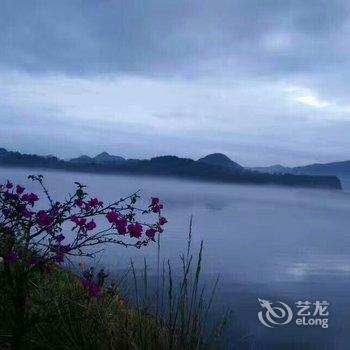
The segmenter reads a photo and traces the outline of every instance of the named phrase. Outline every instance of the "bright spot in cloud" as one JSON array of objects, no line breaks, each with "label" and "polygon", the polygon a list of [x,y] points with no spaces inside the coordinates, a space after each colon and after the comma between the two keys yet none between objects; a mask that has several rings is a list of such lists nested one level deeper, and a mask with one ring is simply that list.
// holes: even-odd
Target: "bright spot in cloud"
[{"label": "bright spot in cloud", "polygon": [[322,108],[327,107],[331,105],[331,103],[318,97],[316,93],[313,90],[305,88],[292,87],[287,89],[286,88],[287,92],[292,94],[291,100],[298,103],[317,108]]},{"label": "bright spot in cloud", "polygon": [[330,104],[329,102],[323,101],[319,99],[315,96],[311,95],[306,95],[308,96],[301,96],[294,99],[296,101],[309,106],[316,107],[320,108],[329,106]]}]

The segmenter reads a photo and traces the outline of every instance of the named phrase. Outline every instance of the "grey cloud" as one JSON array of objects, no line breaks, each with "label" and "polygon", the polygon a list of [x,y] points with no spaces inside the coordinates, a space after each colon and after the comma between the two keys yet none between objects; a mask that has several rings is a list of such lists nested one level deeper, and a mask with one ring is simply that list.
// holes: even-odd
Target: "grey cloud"
[{"label": "grey cloud", "polygon": [[[337,35],[348,19],[348,1],[308,0],[265,0],[181,1],[161,0],[157,1],[67,0],[35,0],[29,1],[3,0],[0,5],[1,30],[0,35],[0,61],[2,65],[32,71],[45,72],[49,71],[79,74],[100,74],[134,72],[142,74],[191,74],[208,61],[214,60],[227,63],[236,69],[258,72],[262,74],[285,71],[303,71],[316,68],[323,63],[337,63],[340,59],[337,44]],[[284,39],[290,43],[277,42]]]},{"label": "grey cloud", "polygon": [[[43,154],[54,153],[62,157],[69,157],[90,151],[94,154],[104,150],[129,157],[147,157],[159,154],[175,153],[181,156],[198,157],[211,152],[223,152],[245,165],[263,165],[280,162],[292,165],[317,161],[329,161],[348,158],[350,124],[349,111],[350,48],[348,44],[350,31],[349,0],[208,0],[196,1],[150,0],[146,1],[126,0],[1,0],[0,6],[0,90],[2,101],[0,107],[0,146]],[[296,88],[296,93],[284,92],[288,87]],[[326,106],[329,101],[329,107],[317,108],[317,104]]]},{"label": "grey cloud", "polygon": [[9,113],[0,112],[1,127],[0,131],[1,147],[28,153],[47,154],[53,154],[63,158],[69,158],[83,154],[87,154],[92,156],[104,151],[130,158],[147,158],[160,155],[174,154],[185,157],[198,158],[213,152],[222,152],[245,166],[269,165],[281,162],[286,165],[302,165],[317,162],[327,162],[338,160],[347,159],[350,142],[348,138],[350,131],[350,122],[342,121],[339,126],[329,121],[319,124],[297,126],[289,119],[287,128],[272,128],[262,129],[258,134],[250,134],[226,132],[218,134],[210,132],[189,131],[171,135],[160,134],[156,131],[133,123],[123,125],[110,123],[82,125],[74,119],[53,116],[49,117],[45,114],[28,114],[24,116],[13,111]]}]

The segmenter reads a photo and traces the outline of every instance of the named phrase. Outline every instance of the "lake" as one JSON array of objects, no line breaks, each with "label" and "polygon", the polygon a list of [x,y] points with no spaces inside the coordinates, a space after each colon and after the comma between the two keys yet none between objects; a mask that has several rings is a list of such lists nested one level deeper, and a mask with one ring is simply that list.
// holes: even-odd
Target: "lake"
[{"label": "lake", "polygon": [[[227,185],[143,177],[101,175],[44,170],[40,171],[45,177],[49,190],[57,200],[63,200],[62,196],[74,188],[73,181],[78,181],[88,186],[89,193],[108,202],[140,189],[143,199],[158,195],[165,204],[164,213],[169,222],[162,236],[162,256],[176,262],[180,254],[186,250],[188,226],[191,215],[193,215],[193,250],[197,251],[202,239],[204,242],[204,278],[209,281],[214,280],[216,275],[220,272],[220,285],[217,293],[213,312],[217,314],[228,308],[233,310],[233,315],[223,349],[298,349],[347,349],[350,342],[350,302],[348,298],[350,275],[350,193],[343,191],[326,191],[289,188]],[[284,302],[295,310],[295,301],[329,301],[329,327],[299,326],[294,323],[269,328],[259,323],[258,314],[261,309],[257,298]],[[120,247],[110,247],[99,258],[98,265],[109,271],[127,266],[131,256],[141,267],[145,255],[150,266],[156,266],[157,248],[154,244],[139,250]],[[14,168],[0,168],[0,181],[11,179],[37,191],[37,187],[26,180],[27,175],[39,171]]]}]

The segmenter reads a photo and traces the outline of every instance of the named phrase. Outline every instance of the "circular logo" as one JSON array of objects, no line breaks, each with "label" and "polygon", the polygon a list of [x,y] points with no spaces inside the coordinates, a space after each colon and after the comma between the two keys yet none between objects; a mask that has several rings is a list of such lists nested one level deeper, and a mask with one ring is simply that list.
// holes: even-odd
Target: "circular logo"
[{"label": "circular logo", "polygon": [[292,321],[293,313],[290,307],[286,304],[280,301],[276,302],[278,306],[274,306],[272,302],[267,300],[260,299],[258,298],[259,303],[263,310],[263,311],[258,312],[258,318],[261,323],[265,326],[270,328],[274,328],[274,326],[285,325]]}]

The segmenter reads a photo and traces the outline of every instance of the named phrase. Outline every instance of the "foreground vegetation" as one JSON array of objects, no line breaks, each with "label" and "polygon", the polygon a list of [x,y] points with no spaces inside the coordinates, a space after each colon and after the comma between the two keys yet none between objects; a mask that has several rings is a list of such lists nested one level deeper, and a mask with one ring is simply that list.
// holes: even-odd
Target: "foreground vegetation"
[{"label": "foreground vegetation", "polygon": [[[184,295],[171,303],[172,312],[168,318],[158,318],[154,315],[150,315],[146,304],[135,308],[125,300],[121,298],[118,292],[112,293],[103,289],[99,298],[91,297],[88,292],[71,272],[64,269],[57,268],[43,278],[39,273],[32,282],[35,288],[26,302],[28,310],[28,327],[23,337],[21,348],[26,349],[200,349],[213,348],[217,346],[221,329],[216,330],[209,342],[204,342],[201,332],[202,323],[203,302],[197,299],[194,303],[192,312],[186,311],[184,306],[185,299]],[[14,309],[10,309],[12,292],[1,278],[0,298],[1,302],[0,307],[1,316],[0,331],[0,349],[13,348],[12,337],[12,331],[18,319]],[[175,295],[178,291],[172,290]],[[173,319],[178,316],[178,320]]]},{"label": "foreground vegetation", "polygon": [[[181,276],[174,276],[170,261],[159,263],[160,236],[167,221],[161,214],[163,207],[158,198],[153,197],[149,206],[145,208],[135,207],[139,196],[135,194],[106,205],[96,198],[88,198],[83,186],[78,183],[76,191],[62,202],[53,201],[44,185],[41,177],[29,177],[41,186],[49,204],[49,209],[34,210],[39,198],[35,193],[24,193],[25,187],[15,186],[9,181],[0,188],[0,348],[17,349],[196,349],[215,348],[226,319],[212,332],[208,332],[205,322],[214,296],[217,280],[205,303],[205,290],[200,287],[200,277],[203,245],[196,259],[191,255],[191,226],[189,237],[187,253],[181,256]],[[158,263],[157,274],[152,288],[146,261],[141,272],[137,270],[131,260],[129,282],[131,293],[123,296],[118,288],[104,289],[94,280],[86,277],[82,270],[76,267],[77,258],[92,257],[98,252],[98,247],[108,244],[142,247],[153,241],[158,242]],[[107,223],[106,227],[98,228],[93,218],[103,216]],[[145,222],[141,217],[156,214],[156,222]],[[65,236],[69,223],[72,234],[69,241]],[[130,242],[130,238],[137,242]]]}]

